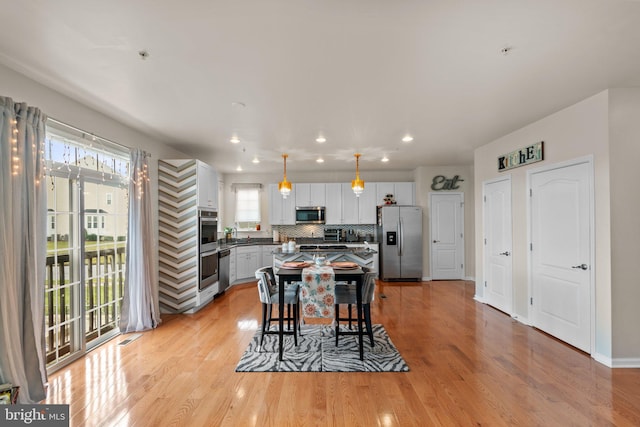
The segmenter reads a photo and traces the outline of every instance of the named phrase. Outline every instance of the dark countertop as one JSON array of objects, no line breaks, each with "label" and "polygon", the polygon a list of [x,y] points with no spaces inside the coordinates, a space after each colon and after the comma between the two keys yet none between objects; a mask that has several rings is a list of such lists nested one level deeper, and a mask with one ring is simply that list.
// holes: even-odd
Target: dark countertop
[{"label": "dark countertop", "polygon": [[[234,239],[228,242],[223,239],[218,240],[218,249],[221,250],[244,246],[265,245],[280,245],[284,242],[275,242],[270,238],[251,238],[249,239]],[[295,240],[297,245],[339,245],[362,244],[365,242],[327,242],[320,238],[296,238]],[[371,244],[377,244],[377,242],[368,242]],[[355,250],[359,248],[351,248]]]},{"label": "dark countertop", "polygon": [[378,253],[376,250],[363,248],[355,248],[351,248],[341,249],[322,249],[304,250],[300,250],[300,248],[296,248],[295,252],[284,251],[280,248],[275,249],[273,252],[276,256],[280,255],[284,256],[288,256],[302,253],[311,255],[318,254],[325,254],[330,253],[334,254],[339,253],[346,253],[365,255],[370,254],[374,254]]}]

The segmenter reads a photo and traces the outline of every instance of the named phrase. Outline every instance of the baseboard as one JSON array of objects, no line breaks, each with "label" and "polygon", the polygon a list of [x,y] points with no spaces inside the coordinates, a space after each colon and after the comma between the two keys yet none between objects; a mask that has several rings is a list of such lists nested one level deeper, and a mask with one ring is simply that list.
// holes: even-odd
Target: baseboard
[{"label": "baseboard", "polygon": [[527,317],[520,316],[516,314],[511,314],[511,317],[515,320],[527,326],[533,326]]},{"label": "baseboard", "polygon": [[[459,280],[470,281],[471,281],[475,282],[475,278],[471,276],[466,276]],[[429,276],[425,276],[420,280],[425,281],[432,281],[432,278]],[[445,280],[450,280],[448,279],[442,279]],[[453,278],[452,280],[454,280]]]},{"label": "baseboard", "polygon": [[475,296],[474,294],[474,300],[477,302],[484,304],[486,304],[485,300],[480,296],[476,294]]},{"label": "baseboard", "polygon": [[640,368],[640,358],[614,358],[612,361],[612,367],[615,368]]}]

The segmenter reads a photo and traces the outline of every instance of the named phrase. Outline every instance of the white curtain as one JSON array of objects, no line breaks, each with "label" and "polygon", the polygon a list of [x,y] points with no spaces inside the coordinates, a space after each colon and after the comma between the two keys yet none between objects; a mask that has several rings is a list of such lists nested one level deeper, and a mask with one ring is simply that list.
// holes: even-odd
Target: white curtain
[{"label": "white curtain", "polygon": [[45,117],[39,109],[15,102],[10,98],[0,97],[0,345],[0,383],[9,382],[20,387],[19,403],[34,403],[46,398],[45,386],[47,379],[46,370],[44,332],[44,296],[46,253],[46,193],[44,175],[44,161]]},{"label": "white curtain", "polygon": [[156,288],[157,279],[156,274],[156,245],[154,245],[154,233],[151,206],[151,193],[148,174],[148,163],[146,153],[139,149],[132,149],[130,162],[131,178],[129,186],[129,215],[126,260],[125,291],[120,321],[120,329],[123,333],[154,328],[160,323],[158,295]]}]

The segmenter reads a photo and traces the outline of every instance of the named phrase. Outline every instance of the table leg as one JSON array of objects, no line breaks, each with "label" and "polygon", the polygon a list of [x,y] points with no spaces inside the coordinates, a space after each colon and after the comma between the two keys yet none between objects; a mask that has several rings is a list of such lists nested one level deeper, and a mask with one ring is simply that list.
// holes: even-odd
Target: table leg
[{"label": "table leg", "polygon": [[282,276],[280,276],[278,281],[279,285],[279,302],[278,307],[279,319],[278,323],[279,331],[278,329],[279,349],[279,360],[282,361],[283,359],[283,347],[284,331],[283,333],[284,323],[283,319],[284,317],[284,303],[285,291],[284,280]]},{"label": "table leg", "polygon": [[363,278],[359,278],[357,282],[356,290],[357,304],[357,315],[359,346],[359,350],[360,360],[363,360],[363,356],[364,352],[363,349],[363,336],[362,320],[363,322],[362,315],[363,309],[362,300],[362,296]]}]

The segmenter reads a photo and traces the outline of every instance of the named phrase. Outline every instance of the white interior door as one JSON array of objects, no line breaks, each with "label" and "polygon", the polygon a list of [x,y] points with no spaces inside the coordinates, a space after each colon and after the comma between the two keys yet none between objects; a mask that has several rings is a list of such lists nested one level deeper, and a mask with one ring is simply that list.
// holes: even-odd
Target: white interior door
[{"label": "white interior door", "polygon": [[485,302],[510,315],[513,311],[512,264],[512,216],[511,193],[511,179],[508,177],[499,181],[484,183],[483,188],[484,253],[484,298]]},{"label": "white interior door", "polygon": [[430,217],[431,225],[430,236],[431,272],[432,280],[458,280],[463,278],[464,266],[464,232],[463,228],[464,220],[463,216],[464,208],[463,193],[430,193]]},{"label": "white interior door", "polygon": [[591,270],[593,195],[591,162],[584,162],[561,167],[530,173],[531,219],[532,310],[534,326],[586,352],[591,351],[591,315],[592,279]]}]

